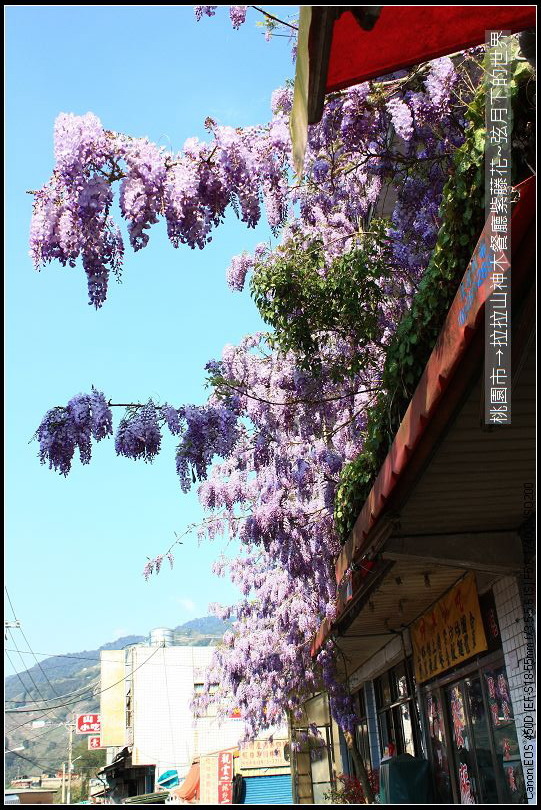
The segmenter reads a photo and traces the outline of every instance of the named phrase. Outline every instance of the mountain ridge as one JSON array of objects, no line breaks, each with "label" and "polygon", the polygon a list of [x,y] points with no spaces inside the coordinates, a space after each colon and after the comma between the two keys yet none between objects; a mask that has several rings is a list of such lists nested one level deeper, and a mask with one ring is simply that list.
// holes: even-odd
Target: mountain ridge
[{"label": "mountain ridge", "polygon": [[[125,649],[132,644],[148,642],[151,633],[144,635],[132,634],[120,637],[93,650],[85,650],[47,657],[26,670],[5,677],[5,702],[7,708],[5,730],[5,750],[17,748],[24,745],[23,754],[7,753],[5,759],[5,776],[6,784],[20,771],[33,775],[60,769],[66,757],[66,723],[71,713],[90,713],[99,711],[100,650]],[[175,645],[196,646],[210,646],[219,642],[231,624],[210,616],[193,619],[172,629]],[[32,706],[45,703],[48,708],[31,710]]]}]

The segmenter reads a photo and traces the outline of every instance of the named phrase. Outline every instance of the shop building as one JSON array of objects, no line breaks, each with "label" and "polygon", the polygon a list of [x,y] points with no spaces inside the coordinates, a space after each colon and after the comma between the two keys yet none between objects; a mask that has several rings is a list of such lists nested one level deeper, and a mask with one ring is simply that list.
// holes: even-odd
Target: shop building
[{"label": "shop building", "polygon": [[292,803],[292,789],[290,767],[290,746],[288,737],[282,737],[285,729],[276,729],[267,732],[268,736],[260,736],[255,740],[240,747],[205,754],[195,759],[182,785],[170,791],[166,803],[187,803],[211,806],[222,804],[280,805]]}]

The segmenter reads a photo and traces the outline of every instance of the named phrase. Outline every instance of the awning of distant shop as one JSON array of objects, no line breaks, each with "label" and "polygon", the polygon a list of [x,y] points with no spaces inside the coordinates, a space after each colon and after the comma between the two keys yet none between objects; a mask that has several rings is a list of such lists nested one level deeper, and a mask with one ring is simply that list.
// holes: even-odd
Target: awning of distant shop
[{"label": "awning of distant shop", "polygon": [[326,94],[430,60],[484,43],[487,30],[517,32],[533,28],[536,23],[536,6],[369,6],[345,7],[333,6],[301,7],[299,28],[294,101],[291,124],[295,164],[298,174],[302,170],[308,125],[320,121]]},{"label": "awning of distant shop", "polygon": [[[356,522],[351,535],[336,563],[336,578],[339,586],[347,571],[357,567],[369,546],[378,540],[379,535],[390,537],[394,530],[393,521],[397,504],[403,504],[409,493],[423,491],[419,478],[435,448],[447,432],[482,360],[485,303],[490,293],[489,285],[486,281],[477,287],[476,293],[465,318],[460,288],[451,306],[443,328],[386,458]],[[439,468],[438,477],[448,474],[465,451],[460,442],[472,450],[471,471],[464,466],[460,475],[438,485],[448,497],[441,496],[433,507],[427,494],[407,523],[403,505],[400,516],[402,531],[406,530],[420,542],[422,532],[432,532],[432,539],[442,532],[441,519],[445,521],[447,533],[456,532],[465,521],[466,505],[455,502],[462,487],[471,488],[470,473],[478,475],[477,466],[485,462],[494,473],[494,461],[482,462],[487,458],[485,444],[488,434],[478,429],[471,433],[472,414],[463,428],[457,423],[460,435],[443,460],[434,459],[431,463]],[[514,309],[532,293],[531,286],[535,240],[534,229],[535,179],[531,177],[518,187],[520,198],[513,213],[512,226],[513,270],[511,276]],[[315,654],[332,632],[344,622],[344,614],[351,610],[357,594],[364,587],[363,576],[355,573],[355,580],[339,604],[339,614],[334,623],[323,621],[311,650]],[[497,445],[501,460],[522,451],[512,433],[499,431]],[[503,491],[498,501],[492,505],[493,530],[512,528],[504,524],[504,513],[508,498]],[[525,433],[519,438],[529,446],[531,429],[530,393],[525,393],[524,429],[517,420],[516,429]],[[482,531],[486,518],[477,505],[474,510],[482,521],[479,525],[470,524],[468,531]],[[479,394],[474,394],[468,408],[479,408]],[[528,339],[525,333],[514,342],[517,350]],[[386,559],[400,559],[400,546],[396,543],[393,556]],[[433,523],[429,522],[429,505],[434,513]],[[378,562],[377,568],[382,567],[381,575],[385,576],[384,563]],[[373,579],[376,568],[368,571],[368,577]],[[518,478],[522,468],[515,464]],[[431,487],[437,485],[434,472]],[[511,493],[511,479],[505,484]],[[491,433],[491,442],[495,445],[496,437]],[[482,473],[488,481],[490,477],[486,470]],[[486,237],[482,234],[478,247]],[[452,565],[452,559],[442,564]],[[380,646],[374,638],[371,643]]]},{"label": "awning of distant shop", "polygon": [[125,747],[116,756],[112,763],[103,767],[100,771],[97,772],[97,777],[103,776],[115,779],[118,773],[119,774],[123,772],[131,766],[131,753],[129,748]]},{"label": "awning of distant shop", "polygon": [[170,797],[174,797],[178,799],[183,799],[187,801],[190,801],[194,799],[199,799],[200,781],[200,766],[198,762],[191,765],[191,766],[182,785],[181,786],[170,791]]}]

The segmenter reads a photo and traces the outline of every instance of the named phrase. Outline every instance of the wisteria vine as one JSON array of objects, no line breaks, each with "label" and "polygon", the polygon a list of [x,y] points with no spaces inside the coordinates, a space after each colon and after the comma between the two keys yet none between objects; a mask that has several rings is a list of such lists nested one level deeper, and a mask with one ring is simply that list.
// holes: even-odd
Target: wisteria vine
[{"label": "wisteria vine", "polygon": [[[238,559],[219,561],[216,573],[229,575],[244,595],[236,608],[214,610],[235,620],[217,653],[208,683],[221,683],[219,695],[206,693],[198,703],[220,700],[224,711],[240,706],[249,736],[282,721],[287,710],[297,716],[307,695],[324,687],[329,693],[333,714],[344,731],[352,733],[356,719],[346,689],[340,681],[331,643],[326,644],[314,661],[310,654],[312,637],[322,619],[336,616],[334,560],[341,547],[333,523],[333,507],[341,468],[362,451],[368,410],[378,389],[385,348],[414,294],[436,240],[442,189],[451,169],[453,151],[463,142],[468,88],[476,70],[467,54],[460,59],[445,58],[330,96],[320,123],[310,128],[303,178],[294,177],[288,121],[292,105],[291,87],[278,88],[271,100],[272,118],[266,126],[233,129],[207,118],[208,144],[190,137],[179,154],[172,154],[145,139],[107,130],[95,115],[60,114],[55,126],[55,165],[51,179],[35,194],[30,240],[32,258],[37,268],[53,260],[72,267],[80,258],[87,277],[90,303],[98,308],[105,303],[110,272],[120,273],[125,249],[121,230],[111,214],[115,190],[131,247],[136,251],[148,246],[150,228],[163,218],[172,245],[204,248],[230,208],[250,229],[261,220],[263,209],[279,243],[233,257],[226,276],[231,289],[241,291],[249,278],[272,277],[285,254],[318,250],[316,273],[330,280],[335,259],[365,246],[375,216],[387,271],[376,280],[379,324],[369,347],[370,362],[355,365],[347,380],[336,380],[330,370],[337,359],[354,358],[359,336],[323,332],[317,378],[295,353],[262,334],[249,336],[237,346],[225,346],[221,358],[207,364],[212,393],[205,405],[135,403],[125,408],[114,437],[116,454],[150,463],[161,450],[164,430],[178,439],[174,463],[183,493],[197,483],[200,502],[208,514],[199,529],[201,538],[235,537],[244,549]],[[113,435],[111,401],[95,389],[47,412],[36,433],[41,462],[67,476],[77,448],[83,465],[91,461],[91,443]],[[235,29],[245,22],[247,6],[231,6],[230,17]],[[146,564],[146,578],[173,557],[171,550]],[[216,6],[195,6],[196,19],[215,14]],[[266,293],[256,283],[263,317]],[[295,318],[308,316],[300,303]]]}]

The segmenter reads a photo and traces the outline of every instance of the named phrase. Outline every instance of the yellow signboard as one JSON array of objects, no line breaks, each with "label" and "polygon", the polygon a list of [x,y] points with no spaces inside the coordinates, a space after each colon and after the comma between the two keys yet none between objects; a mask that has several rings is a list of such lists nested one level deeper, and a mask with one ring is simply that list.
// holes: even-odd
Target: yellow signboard
[{"label": "yellow signboard", "polygon": [[265,739],[267,740],[256,740],[241,747],[239,764],[241,769],[267,768],[277,767],[285,767],[289,766],[289,760],[287,752],[288,739],[274,740]]},{"label": "yellow signboard", "polygon": [[451,668],[474,655],[487,649],[487,645],[479,603],[474,573],[469,573],[461,580],[411,627],[411,632],[416,682],[421,683]]}]

